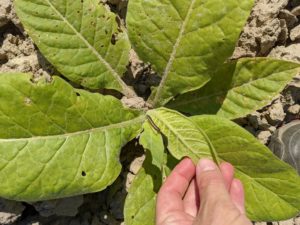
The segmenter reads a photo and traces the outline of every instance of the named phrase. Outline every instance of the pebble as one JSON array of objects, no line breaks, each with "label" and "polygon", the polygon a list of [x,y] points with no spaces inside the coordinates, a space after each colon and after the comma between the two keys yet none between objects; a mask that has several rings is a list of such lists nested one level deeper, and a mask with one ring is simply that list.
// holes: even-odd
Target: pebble
[{"label": "pebble", "polygon": [[299,114],[300,112],[300,105],[292,105],[294,106],[290,106],[288,109],[288,112],[294,115]]},{"label": "pebble", "polygon": [[300,38],[300,25],[297,26],[290,31],[290,39],[293,41],[299,40]]},{"label": "pebble", "polygon": [[277,224],[280,225],[294,225],[294,221],[292,218],[291,220],[283,221]]},{"label": "pebble", "polygon": [[273,126],[279,125],[284,119],[286,115],[286,113],[284,111],[282,103],[278,100],[274,102],[268,110],[268,112],[266,116],[266,118],[269,124],[271,124]]},{"label": "pebble", "polygon": [[272,134],[270,131],[261,131],[257,134],[257,138],[262,142],[260,143],[267,144]]},{"label": "pebble", "polygon": [[131,173],[136,174],[137,174],[141,167],[144,161],[145,158],[144,154],[143,156],[135,158],[133,162],[131,164],[129,169]]},{"label": "pebble", "polygon": [[300,16],[300,6],[295,7],[294,9],[292,9],[291,13],[296,16]]}]

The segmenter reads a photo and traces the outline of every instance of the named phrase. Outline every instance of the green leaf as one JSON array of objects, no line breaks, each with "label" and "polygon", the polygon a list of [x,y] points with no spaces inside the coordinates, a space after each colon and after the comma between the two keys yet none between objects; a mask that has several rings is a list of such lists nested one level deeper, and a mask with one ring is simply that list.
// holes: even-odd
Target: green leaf
[{"label": "green leaf", "polygon": [[144,123],[142,132],[139,141],[146,151],[146,158],[142,168],[138,173],[130,187],[128,193],[125,203],[125,209],[124,213],[125,223],[128,225],[155,225],[155,213],[156,197],[160,187],[161,187],[162,183],[170,173],[171,169],[173,169],[178,162],[178,160],[174,159],[172,156],[165,153],[165,148],[161,134],[155,130],[150,119],[148,117],[148,121]]},{"label": "green leaf", "polygon": [[[168,149],[177,159],[188,156],[196,160],[203,157],[208,154],[217,161],[226,161],[232,164],[235,168],[236,175],[244,184],[246,195],[246,203],[247,213],[250,218],[255,221],[275,221],[287,219],[297,215],[300,210],[300,179],[296,172],[292,167],[276,158],[268,148],[263,145],[249,133],[239,126],[228,120],[217,116],[196,116],[191,118],[187,118],[171,110],[163,109],[148,111],[149,115],[162,132],[168,139]],[[193,141],[187,141],[189,138],[197,136],[199,132],[198,142],[195,137]],[[198,149],[199,154],[195,153],[194,148]],[[185,145],[181,144],[185,140]],[[178,143],[176,146],[172,143]]]},{"label": "green leaf", "polygon": [[252,0],[243,0],[239,1],[233,0],[153,0],[135,0],[129,2],[127,20],[127,25],[130,39],[133,46],[139,56],[143,61],[151,63],[162,78],[160,85],[152,94],[150,103],[156,106],[160,106],[166,103],[172,98],[179,94],[198,89],[207,83],[210,79],[212,74],[227,58],[231,56],[237,40],[249,14],[254,1]]},{"label": "green leaf", "polygon": [[236,63],[225,63],[217,69],[211,81],[202,88],[201,89],[183,94],[172,100],[167,104],[167,107],[190,115],[211,114],[215,114],[219,111],[221,107],[232,82],[232,77],[234,73],[236,67]]},{"label": "green leaf", "polygon": [[92,89],[104,88],[122,91],[123,93],[132,92],[121,79],[128,63],[130,44],[127,35],[123,26],[116,23],[117,16],[111,12],[104,4],[100,4],[98,0],[28,0],[15,0],[17,14],[25,28],[45,57],[65,76],[72,81]]},{"label": "green leaf", "polygon": [[180,113],[162,108],[159,109],[151,110],[147,113],[152,119],[156,125],[166,137],[168,141],[168,148],[171,153],[175,158],[180,159],[186,156],[186,152],[188,152],[190,156],[196,163],[200,157],[212,158],[209,147],[207,144],[205,136],[200,132],[196,125],[192,124],[188,118],[181,115]]},{"label": "green leaf", "polygon": [[139,141],[139,142],[143,147],[143,148],[148,150],[151,152],[152,164],[161,169],[162,169],[162,165],[166,164],[165,148],[164,146],[163,139],[160,133],[154,129],[151,125],[151,124],[148,119],[148,121],[143,124],[143,131],[140,136]]},{"label": "green leaf", "polygon": [[54,77],[51,84],[42,80],[37,83],[30,82],[30,75],[24,74],[0,74],[0,196],[5,198],[26,201],[33,201],[57,198],[99,191],[105,188],[115,180],[121,171],[119,160],[120,151],[123,146],[137,135],[145,118],[139,112],[123,108],[121,102],[113,97],[90,93],[82,90],[73,89],[70,85],[60,78]]},{"label": "green leaf", "polygon": [[124,218],[126,225],[155,225],[155,215],[156,197],[158,192],[158,188],[160,187],[162,179],[162,174],[160,170],[154,165],[150,163],[144,163],[143,167],[139,171],[129,189],[128,194],[126,198],[124,210]]},{"label": "green leaf", "polygon": [[234,62],[224,64],[215,74],[212,80],[205,86],[202,89],[182,95],[169,103],[168,107],[172,108],[191,115],[206,114],[215,114],[229,119],[233,119],[245,116],[256,110],[261,108],[270,103],[277,94],[285,88],[285,87],[300,70],[300,64],[286,61],[268,58],[244,58],[246,59],[241,59],[235,64]]}]

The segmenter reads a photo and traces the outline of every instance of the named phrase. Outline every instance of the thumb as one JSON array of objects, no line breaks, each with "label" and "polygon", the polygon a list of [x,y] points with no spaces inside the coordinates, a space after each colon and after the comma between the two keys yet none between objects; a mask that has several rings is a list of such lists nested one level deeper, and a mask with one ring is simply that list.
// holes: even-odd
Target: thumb
[{"label": "thumb", "polygon": [[228,191],[226,187],[225,181],[223,177],[221,172],[216,164],[212,161],[208,159],[203,159],[199,161],[199,162],[196,169],[196,178],[197,184],[199,188],[200,200],[201,204],[200,209],[202,204],[208,204],[212,206],[212,207],[217,204],[222,202],[224,203],[230,201],[230,196]]}]

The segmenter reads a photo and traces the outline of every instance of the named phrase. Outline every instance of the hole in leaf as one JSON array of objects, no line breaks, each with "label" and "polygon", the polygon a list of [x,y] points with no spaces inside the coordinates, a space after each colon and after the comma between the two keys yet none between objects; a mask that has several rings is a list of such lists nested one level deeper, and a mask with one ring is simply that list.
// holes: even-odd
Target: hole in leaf
[{"label": "hole in leaf", "polygon": [[84,178],[86,176],[86,172],[85,171],[81,171],[83,172],[81,173]]},{"label": "hole in leaf", "polygon": [[117,40],[117,36],[114,32],[114,34],[112,34],[111,41],[112,44],[115,45]]},{"label": "hole in leaf", "polygon": [[76,95],[79,96],[80,96],[80,93],[76,92]]}]

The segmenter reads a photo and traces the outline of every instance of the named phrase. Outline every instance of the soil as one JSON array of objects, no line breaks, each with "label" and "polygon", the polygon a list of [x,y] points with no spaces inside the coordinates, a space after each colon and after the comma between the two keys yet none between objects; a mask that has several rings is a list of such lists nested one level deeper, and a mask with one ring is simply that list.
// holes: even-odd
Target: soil
[{"label": "soil", "polygon": [[[39,202],[33,203],[17,202],[0,199],[0,224],[5,225],[116,225],[123,224],[123,207],[128,187],[134,178],[144,159],[142,150],[133,153],[127,156],[135,142],[127,144],[126,156],[121,155],[121,160],[123,164],[123,170],[117,181],[109,188],[102,192],[57,200]],[[300,0],[257,0],[247,24],[242,33],[232,58],[266,56],[296,61],[300,62]],[[28,72],[33,73],[35,77],[46,76],[49,80],[52,74],[59,74],[43,56],[23,29],[15,13],[11,0],[0,0],[0,72]],[[266,107],[246,117],[235,121],[258,138],[263,144],[268,144],[273,133],[283,125],[300,118],[300,76],[294,79],[283,92],[279,95]],[[140,96],[147,97],[150,93],[149,87],[158,84],[159,80],[149,65],[138,60],[136,55],[132,50],[130,63],[126,76],[127,82],[133,84],[136,91]],[[126,12],[127,0],[102,0],[110,5],[112,9],[124,18]],[[285,222],[274,222],[267,225],[300,225],[300,218],[295,218]],[[143,103],[142,99],[131,100],[123,99],[124,104],[136,106]],[[267,223],[256,223],[256,225],[266,225]],[[140,108],[145,107],[141,104]]]}]

